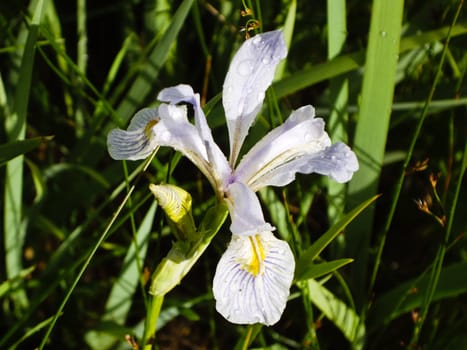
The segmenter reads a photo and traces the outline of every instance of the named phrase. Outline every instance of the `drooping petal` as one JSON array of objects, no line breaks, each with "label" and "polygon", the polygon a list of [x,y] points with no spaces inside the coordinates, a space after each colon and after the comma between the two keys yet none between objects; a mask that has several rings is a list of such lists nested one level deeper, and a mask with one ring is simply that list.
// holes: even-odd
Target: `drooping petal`
[{"label": "drooping petal", "polygon": [[231,224],[230,229],[233,234],[240,235],[251,235],[261,231],[271,231],[275,228],[265,221],[260,203],[258,198],[254,192],[249,187],[242,183],[234,182],[228,187],[226,200],[231,218],[232,223]]},{"label": "drooping petal", "polygon": [[120,160],[136,160],[143,159],[149,156],[154,149],[156,148],[157,144],[153,130],[153,127],[159,122],[158,109],[156,108],[145,108],[136,113],[134,117],[133,117],[127,130],[115,129],[108,134],[107,140],[108,152],[113,159]]},{"label": "drooping petal", "polygon": [[313,172],[323,175],[329,176],[338,182],[343,183],[349,181],[352,177],[354,172],[356,172],[359,168],[358,160],[354,152],[345,143],[338,142],[318,153],[305,157],[297,172],[309,174]]},{"label": "drooping petal", "polygon": [[314,109],[312,106],[305,106],[293,112],[290,116],[284,123],[267,134],[244,156],[234,173],[234,178],[238,181],[245,183],[255,191],[265,186],[271,185],[278,186],[283,186],[294,180],[296,173],[305,170],[302,165],[301,159],[319,153],[330,146],[331,142],[327,134],[324,129],[324,121],[320,118],[315,118]]},{"label": "drooping petal", "polygon": [[223,91],[223,101],[229,133],[230,149],[229,162],[233,168],[241,147],[251,125],[262,106],[266,90],[270,85],[273,79],[276,67],[280,60],[286,57],[287,51],[283,36],[281,31],[272,31],[256,35],[256,36],[244,42],[233,58],[224,82]]},{"label": "drooping petal", "polygon": [[231,169],[227,161],[225,156],[213,139],[211,131],[207,123],[206,117],[201,107],[199,94],[195,93],[190,85],[181,84],[174,87],[163,89],[158,96],[158,100],[175,104],[185,102],[193,105],[195,116],[195,125],[205,146],[208,159],[214,170],[219,182],[222,183],[231,173]]},{"label": "drooping petal", "polygon": [[270,232],[262,232],[255,235],[247,236],[233,235],[230,244],[218,263],[213,283],[213,290],[217,311],[230,322],[238,324],[246,324],[261,323],[267,325],[272,325],[278,322],[285,308],[293,277],[295,265],[294,257],[288,244],[284,241],[278,239]]}]

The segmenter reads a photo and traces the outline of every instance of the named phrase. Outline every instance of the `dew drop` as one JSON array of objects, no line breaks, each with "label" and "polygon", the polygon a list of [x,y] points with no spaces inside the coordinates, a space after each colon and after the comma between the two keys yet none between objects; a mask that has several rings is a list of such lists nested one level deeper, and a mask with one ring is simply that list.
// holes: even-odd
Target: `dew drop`
[{"label": "dew drop", "polygon": [[271,62],[270,59],[271,58],[265,57],[262,59],[262,63],[266,65],[270,63]]},{"label": "dew drop", "polygon": [[240,62],[237,68],[237,73],[242,76],[247,76],[252,72],[253,68],[252,60],[244,60]]},{"label": "dew drop", "polygon": [[382,30],[380,32],[380,36],[382,37],[386,37],[387,36],[387,32]]},{"label": "dew drop", "polygon": [[262,38],[260,36],[256,36],[252,39],[252,43],[256,46],[258,46],[262,45]]}]

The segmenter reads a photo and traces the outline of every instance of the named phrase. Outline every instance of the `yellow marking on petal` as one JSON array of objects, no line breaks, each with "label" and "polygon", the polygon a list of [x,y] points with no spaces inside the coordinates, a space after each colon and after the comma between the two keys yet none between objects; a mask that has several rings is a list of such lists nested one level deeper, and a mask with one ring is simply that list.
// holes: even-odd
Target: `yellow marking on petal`
[{"label": "yellow marking on petal", "polygon": [[251,245],[252,252],[251,257],[248,263],[242,266],[242,268],[254,276],[257,276],[264,273],[265,266],[264,265],[265,256],[265,252],[264,248],[261,243],[260,236],[258,235],[248,237],[249,241]]},{"label": "yellow marking on petal", "polygon": [[150,139],[151,137],[151,128],[158,123],[158,120],[152,119],[146,124],[144,132],[147,138]]}]

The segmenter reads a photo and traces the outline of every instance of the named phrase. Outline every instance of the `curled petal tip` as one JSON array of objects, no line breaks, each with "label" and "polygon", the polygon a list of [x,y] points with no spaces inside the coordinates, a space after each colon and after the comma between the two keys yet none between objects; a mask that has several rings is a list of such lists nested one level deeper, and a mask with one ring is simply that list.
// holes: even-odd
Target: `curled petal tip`
[{"label": "curled petal tip", "polygon": [[127,130],[115,129],[109,132],[107,139],[107,143],[109,155],[114,159],[119,160],[136,160],[143,159],[149,156],[155,148],[157,146],[154,139],[153,127],[159,122],[158,110],[154,108],[144,108],[136,113],[131,120]]}]

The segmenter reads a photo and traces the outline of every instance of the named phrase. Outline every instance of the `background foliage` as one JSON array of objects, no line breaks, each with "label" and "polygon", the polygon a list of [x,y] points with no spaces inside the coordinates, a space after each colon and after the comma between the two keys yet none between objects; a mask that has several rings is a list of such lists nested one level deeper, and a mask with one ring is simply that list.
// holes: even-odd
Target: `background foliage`
[{"label": "background foliage", "polygon": [[[201,93],[216,140],[227,149],[227,137],[219,95],[231,57],[245,37],[248,20],[257,19],[260,32],[282,27],[290,49],[266,98],[267,103],[246,141],[252,143],[301,105],[312,104],[326,121],[332,140],[346,140],[358,154],[361,168],[349,185],[342,186],[317,176],[298,176],[298,181],[284,189],[267,189],[260,196],[269,218],[296,253],[300,267],[284,317],[273,327],[231,325],[215,312],[211,288],[215,266],[229,239],[228,221],[188,276],[165,299],[157,327],[156,345],[161,349],[218,349],[233,348],[296,349],[393,348],[467,349],[467,279],[466,213],[467,191],[463,179],[467,163],[466,85],[464,80],[467,64],[467,20],[462,1],[447,0],[301,1],[165,1],[147,0],[85,1],[22,0],[0,2],[0,180],[2,184],[2,239],[0,245],[0,348],[129,349],[132,339],[141,340],[148,302],[147,283],[154,268],[169,250],[172,239],[167,222],[148,191],[148,184],[164,182],[179,184],[192,193],[194,214],[198,224],[214,200],[212,191],[194,167],[179,155],[162,148],[144,171],[142,162],[123,163],[111,160],[106,151],[106,134],[113,127],[125,128],[134,111],[155,103],[155,97],[162,88],[186,82]],[[241,16],[246,6],[254,11],[251,16]],[[382,195],[365,209],[377,193]]]}]

